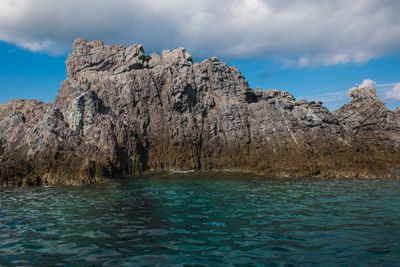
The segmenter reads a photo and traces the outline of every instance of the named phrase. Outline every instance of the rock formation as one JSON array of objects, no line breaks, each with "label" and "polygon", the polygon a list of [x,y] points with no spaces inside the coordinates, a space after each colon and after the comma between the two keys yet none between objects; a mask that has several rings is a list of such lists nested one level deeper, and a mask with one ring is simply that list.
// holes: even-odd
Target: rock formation
[{"label": "rock formation", "polygon": [[146,57],[142,45],[124,46],[108,46],[99,41],[77,39],[67,60],[67,80],[63,82],[54,103],[45,103],[33,100],[15,100],[0,105],[0,186],[9,186],[84,184],[122,175],[133,175],[145,172],[177,169],[249,171],[275,177],[300,177],[307,176],[330,177],[399,177],[400,155],[400,111],[389,111],[371,88],[359,88],[352,91],[353,100],[331,113],[319,102],[296,101],[289,93],[275,90],[252,90],[237,68],[228,66],[215,57],[194,63],[189,53],[183,48],[163,51],[162,55],[152,54]]}]

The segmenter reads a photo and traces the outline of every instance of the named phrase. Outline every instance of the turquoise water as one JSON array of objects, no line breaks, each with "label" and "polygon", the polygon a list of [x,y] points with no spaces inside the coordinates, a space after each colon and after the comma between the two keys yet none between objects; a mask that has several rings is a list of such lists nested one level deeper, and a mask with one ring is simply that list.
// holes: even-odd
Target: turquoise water
[{"label": "turquoise water", "polygon": [[400,180],[386,179],[287,179],[283,180],[252,177],[248,175],[209,175],[187,174],[183,175],[157,175],[119,180],[100,185],[82,187],[3,189],[0,193],[0,265],[22,266],[26,265],[125,266],[141,265],[178,266],[194,265],[199,266],[253,265],[257,266],[272,265],[375,265],[400,266]]}]

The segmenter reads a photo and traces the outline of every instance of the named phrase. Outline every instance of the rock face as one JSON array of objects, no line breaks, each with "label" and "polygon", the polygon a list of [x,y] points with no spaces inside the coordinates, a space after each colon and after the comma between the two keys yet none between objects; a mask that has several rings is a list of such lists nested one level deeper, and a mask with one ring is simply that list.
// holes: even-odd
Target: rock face
[{"label": "rock face", "polygon": [[145,172],[177,169],[249,171],[276,177],[290,176],[353,177],[399,177],[400,155],[400,112],[388,110],[372,88],[359,88],[352,91],[353,100],[331,113],[319,102],[296,101],[294,97],[286,92],[271,90],[252,90],[237,68],[228,66],[214,57],[194,64],[191,55],[183,48],[146,56],[141,45],[126,46],[108,46],[99,41],[77,39],[67,60],[67,80],[63,82],[54,102],[49,104],[36,101],[15,100],[0,105],[0,186],[9,186],[85,184],[99,181],[107,177],[137,174]]}]

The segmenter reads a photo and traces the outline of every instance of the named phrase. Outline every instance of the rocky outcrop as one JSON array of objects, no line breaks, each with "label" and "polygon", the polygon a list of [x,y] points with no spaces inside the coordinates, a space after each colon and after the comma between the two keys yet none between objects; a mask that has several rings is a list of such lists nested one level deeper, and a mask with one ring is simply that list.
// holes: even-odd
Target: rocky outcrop
[{"label": "rocky outcrop", "polygon": [[252,90],[237,68],[228,66],[215,57],[194,63],[189,53],[183,48],[147,56],[141,45],[126,46],[108,46],[99,41],[77,39],[67,60],[67,80],[63,82],[54,102],[49,104],[36,101],[15,100],[0,105],[0,186],[7,186],[84,184],[99,181],[107,177],[139,174],[144,172],[180,169],[249,171],[275,177],[291,176],[350,177],[397,177],[400,164],[400,112],[388,110],[372,88],[359,88],[352,91],[353,100],[331,113],[319,102],[296,101],[289,93],[275,90]]}]

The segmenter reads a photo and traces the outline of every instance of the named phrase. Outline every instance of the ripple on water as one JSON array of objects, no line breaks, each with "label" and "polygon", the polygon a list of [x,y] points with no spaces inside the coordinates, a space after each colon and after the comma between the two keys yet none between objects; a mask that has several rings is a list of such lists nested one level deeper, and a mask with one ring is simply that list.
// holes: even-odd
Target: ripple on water
[{"label": "ripple on water", "polygon": [[221,175],[177,174],[168,176],[152,176],[117,180],[107,185],[60,188],[6,189],[0,192],[0,265],[95,265],[99,266],[144,265],[173,265],[194,264],[206,266],[244,265],[285,264],[318,264],[347,265],[353,263],[375,265],[400,265],[400,181],[391,179],[269,179],[235,174]]}]

